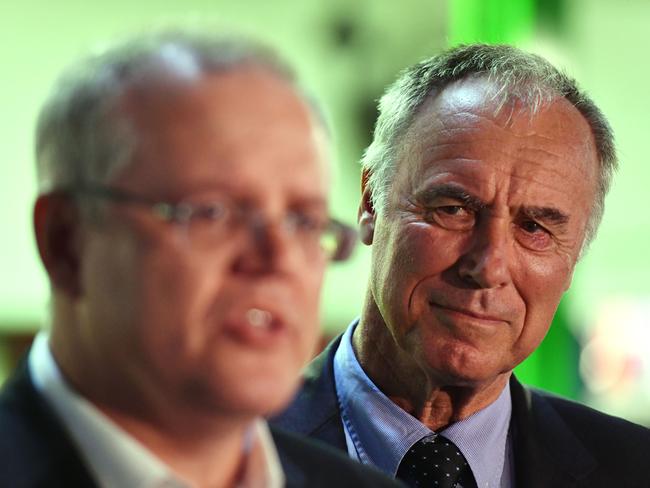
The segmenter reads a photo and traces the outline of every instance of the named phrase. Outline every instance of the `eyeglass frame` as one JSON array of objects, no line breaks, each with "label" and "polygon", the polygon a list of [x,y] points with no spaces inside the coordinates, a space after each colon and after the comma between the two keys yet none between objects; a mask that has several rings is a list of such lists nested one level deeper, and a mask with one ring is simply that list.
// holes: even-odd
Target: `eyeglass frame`
[{"label": "eyeglass frame", "polygon": [[[206,215],[217,207],[216,202],[196,204],[182,201],[176,203],[160,199],[151,198],[117,188],[94,184],[83,184],[59,190],[55,192],[75,197],[85,197],[98,198],[123,204],[137,205],[149,209],[152,215],[165,222],[175,225],[189,227],[192,218],[197,216],[216,221],[218,217],[214,214]],[[328,217],[326,225],[321,229],[321,237],[328,233],[336,239],[336,250],[329,255],[323,247],[323,251],[327,256],[328,260],[334,262],[341,262],[347,260],[351,255],[357,240],[357,231],[352,227],[332,217]],[[253,219],[250,217],[260,212],[252,212],[240,206],[235,208],[237,213],[241,215],[239,219],[251,227]]]}]

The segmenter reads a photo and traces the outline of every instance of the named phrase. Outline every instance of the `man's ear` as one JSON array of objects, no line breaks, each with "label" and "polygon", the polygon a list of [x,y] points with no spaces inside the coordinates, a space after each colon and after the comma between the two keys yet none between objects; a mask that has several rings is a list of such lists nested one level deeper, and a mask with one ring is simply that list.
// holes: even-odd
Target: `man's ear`
[{"label": "man's ear", "polygon": [[563,292],[567,292],[569,289],[572,283],[573,278],[575,269],[575,265],[578,263],[574,263],[570,273],[566,280]]},{"label": "man's ear", "polygon": [[358,212],[359,233],[361,241],[367,245],[371,245],[373,241],[376,215],[372,200],[371,190],[368,184],[369,174],[368,170],[364,169],[362,173],[361,182],[361,199]]},{"label": "man's ear", "polygon": [[34,207],[33,221],[37,245],[41,259],[48,274],[53,288],[63,291],[72,297],[80,296],[81,287],[80,270],[80,232],[81,218],[78,208],[68,196],[57,194],[46,194],[38,197]]}]

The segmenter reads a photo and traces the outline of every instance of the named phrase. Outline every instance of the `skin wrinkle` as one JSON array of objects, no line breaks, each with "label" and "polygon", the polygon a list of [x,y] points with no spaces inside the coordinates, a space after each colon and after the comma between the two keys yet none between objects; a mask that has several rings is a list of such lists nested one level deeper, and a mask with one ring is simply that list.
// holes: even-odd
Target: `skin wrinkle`
[{"label": "skin wrinkle", "polygon": [[[467,199],[464,203],[477,208],[485,208],[486,204],[472,195],[468,194]],[[551,212],[557,213],[561,220],[568,221],[570,217],[561,213],[557,209],[550,207],[530,207],[531,210],[539,209],[543,211],[546,209],[551,210]],[[439,162],[463,161],[472,162],[480,162],[477,160],[469,160],[465,158],[458,158],[453,160],[447,159],[440,160]],[[514,208],[511,213],[513,215],[519,213],[526,215],[526,207],[521,208]],[[532,179],[529,181],[551,189],[555,187],[551,185],[547,185],[543,182]],[[418,200],[418,195],[423,194],[429,191],[436,191],[433,189],[426,189],[415,194],[415,200]],[[420,206],[415,201],[407,200],[408,203],[416,207]],[[428,202],[420,200],[425,206]],[[500,171],[496,167],[495,171]],[[559,173],[558,176],[562,176]]]},{"label": "skin wrinkle", "polygon": [[[568,93],[567,98],[584,115],[590,126],[590,138],[594,139],[594,132],[600,134],[598,144],[598,159],[605,167],[599,176],[599,194],[595,203],[595,213],[589,225],[589,241],[593,238],[597,226],[602,216],[602,201],[606,189],[609,185],[610,175],[616,166],[614,150],[612,146],[611,133],[606,121],[602,120],[598,110],[584,94],[580,94],[572,81],[548,66],[537,66],[535,61],[525,69],[532,70],[528,74],[519,76],[510,71],[510,66],[505,73],[498,72],[505,66],[498,67],[492,66],[488,72],[480,73],[470,71],[463,79],[467,81],[488,80],[492,83],[484,97],[486,101],[492,101],[492,116],[505,111],[506,106],[512,108],[519,104],[529,122],[549,105],[563,97],[562,93]],[[405,140],[405,135],[429,101],[438,97],[447,85],[446,81],[442,81],[442,86],[432,85],[428,94],[422,96],[412,85],[415,81],[413,72],[406,75],[385,94],[380,102],[381,115],[378,121],[379,132],[370,148],[369,154],[364,157],[364,167],[379,169],[377,178],[370,179],[375,186],[373,200],[381,207],[386,206],[386,196],[394,174],[394,160],[398,156],[396,148],[398,139]],[[399,123],[392,122],[384,113],[390,113],[389,106],[400,103],[416,106],[414,113],[403,121],[403,112],[409,110],[405,107],[395,112]],[[390,161],[382,169],[377,162],[372,162],[372,156],[385,151],[391,154]],[[399,84],[408,93],[420,94],[417,99],[401,99],[398,93]],[[463,86],[458,98],[466,101],[477,95]],[[385,144],[388,133],[391,139],[390,148],[381,148],[380,140]],[[548,77],[548,84],[539,84],[538,76]],[[399,131],[391,133],[390,127],[400,126]],[[447,74],[438,73],[442,80],[446,80]],[[437,63],[427,67],[436,70]],[[382,182],[383,175],[387,175],[386,181]],[[461,84],[458,80],[450,84]]]},{"label": "skin wrinkle", "polygon": [[[444,147],[452,147],[460,145],[455,143],[437,143],[423,150],[426,155],[430,158],[432,154],[439,148]],[[467,157],[455,157],[451,158],[436,158],[437,163],[464,161],[471,162],[481,162],[479,159]],[[563,160],[562,156],[550,151],[540,150],[534,151],[539,154],[551,156],[558,160]],[[530,181],[534,183],[543,185],[549,188],[554,188],[554,184],[548,184],[539,180],[531,179]],[[505,151],[505,148],[500,148],[500,154],[506,157],[512,156],[518,153]],[[532,165],[537,165],[536,158],[525,159],[520,158],[522,162]],[[553,168],[546,168],[546,172],[551,172],[563,177],[561,171]],[[472,138],[472,142],[480,142],[491,141],[491,138]],[[577,170],[581,172],[584,177],[589,176],[585,168],[576,167]],[[498,172],[504,172],[499,168],[494,166],[494,170]],[[513,178],[525,178],[522,176],[512,175]]]},{"label": "skin wrinkle", "polygon": [[[492,137],[482,137],[475,135],[483,132],[479,129],[475,128],[463,128],[454,130],[446,130],[430,129],[431,131],[443,135],[454,135],[458,133],[469,135],[466,141],[440,142],[423,147],[423,143],[413,145],[415,149],[422,151],[423,154],[430,156],[441,149],[459,147],[464,149],[473,147],[484,142],[492,142]],[[520,154],[535,153],[532,157],[519,156],[524,161],[533,164],[537,161],[539,155],[552,157],[561,160],[562,156],[549,149],[541,148],[519,148],[514,152],[505,147],[498,148],[502,156],[511,156]],[[516,136],[521,139],[538,139],[550,141],[550,139],[536,134]],[[477,161],[473,158],[465,157],[461,159]],[[458,157],[453,157],[454,161],[458,160]],[[436,161],[441,161],[438,157]]]},{"label": "skin wrinkle", "polygon": [[[474,128],[464,128],[462,129],[446,129],[442,130],[436,129],[434,131],[440,134],[453,135],[456,133],[465,133],[480,134],[482,130]],[[519,135],[515,137],[522,139],[536,137],[540,139],[549,141],[550,139],[539,135],[529,134]],[[440,147],[453,147],[458,143],[449,143],[439,142],[434,146],[432,146],[430,150]],[[473,135],[471,139],[472,143],[488,141],[491,139],[477,137]],[[534,151],[544,154],[548,154],[553,156],[557,156],[554,152],[541,149],[537,149]]]},{"label": "skin wrinkle", "polygon": [[[453,201],[457,200],[475,212],[488,208],[486,203],[464,191],[462,188],[452,184],[447,184],[430,188],[417,193],[413,198],[406,201],[415,209],[414,213],[418,211],[426,211],[427,207],[432,206],[436,199],[441,197],[450,199],[449,205],[454,205]],[[564,229],[569,219],[567,215],[554,208],[546,207],[522,207],[512,212],[528,218],[541,221],[548,227],[559,229]]]},{"label": "skin wrinkle", "polygon": [[[493,108],[478,96],[474,105],[465,106],[457,100],[453,83],[432,101],[427,102],[410,128],[406,143],[401,148],[400,163],[389,194],[387,211],[378,213],[362,205],[362,227],[373,214],[374,230],[366,244],[374,244],[370,292],[353,343],[362,366],[377,385],[400,405],[410,405],[413,414],[435,431],[486,406],[499,395],[513,368],[536,348],[549,326],[563,292],[568,288],[588,221],[588,204],[595,196],[597,160],[588,125],[580,113],[565,100],[556,100],[530,120],[525,111],[512,111],[513,116],[490,118]],[[451,230],[422,218],[422,202],[418,195],[438,185],[459,185],[463,191],[478,201],[475,225],[469,230]],[[527,235],[520,223],[532,216],[557,235]],[[540,239],[546,247],[528,249],[519,239]],[[466,206],[462,198],[455,205],[453,196],[442,196],[439,205]],[[472,89],[489,91],[484,80],[475,80]],[[476,314],[498,319],[477,323]],[[463,119],[454,109],[473,114]],[[372,338],[373,349],[366,347]],[[463,150],[453,154],[455,146]]]}]

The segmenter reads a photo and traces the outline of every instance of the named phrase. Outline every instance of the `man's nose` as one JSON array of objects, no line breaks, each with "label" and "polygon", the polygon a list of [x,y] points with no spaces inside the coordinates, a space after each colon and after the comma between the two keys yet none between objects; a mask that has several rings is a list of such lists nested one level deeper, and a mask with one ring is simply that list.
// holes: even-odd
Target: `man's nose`
[{"label": "man's nose", "polygon": [[460,260],[459,267],[459,274],[461,279],[475,288],[482,288],[486,289],[503,287],[510,282],[510,253],[509,224],[504,218],[489,218],[477,226],[469,239],[468,246]]}]

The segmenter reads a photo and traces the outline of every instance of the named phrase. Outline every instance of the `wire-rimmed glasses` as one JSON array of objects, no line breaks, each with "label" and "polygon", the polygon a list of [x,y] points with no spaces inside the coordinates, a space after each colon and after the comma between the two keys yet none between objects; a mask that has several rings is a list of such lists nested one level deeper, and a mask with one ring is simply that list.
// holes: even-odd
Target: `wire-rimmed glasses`
[{"label": "wire-rimmed glasses", "polygon": [[[147,209],[158,219],[178,226],[194,241],[199,241],[207,245],[219,245],[243,225],[253,229],[268,224],[260,211],[251,207],[242,205],[226,197],[199,203],[181,201],[177,203],[153,199],[122,190],[100,185],[84,185],[65,190],[64,193],[74,196],[97,198],[123,204],[136,205]],[[302,247],[308,253],[319,251],[324,253],[326,258],[332,261],[344,261],[350,256],[356,242],[356,231],[351,227],[332,218],[312,215],[297,210],[284,215],[280,224],[285,235]]]}]

